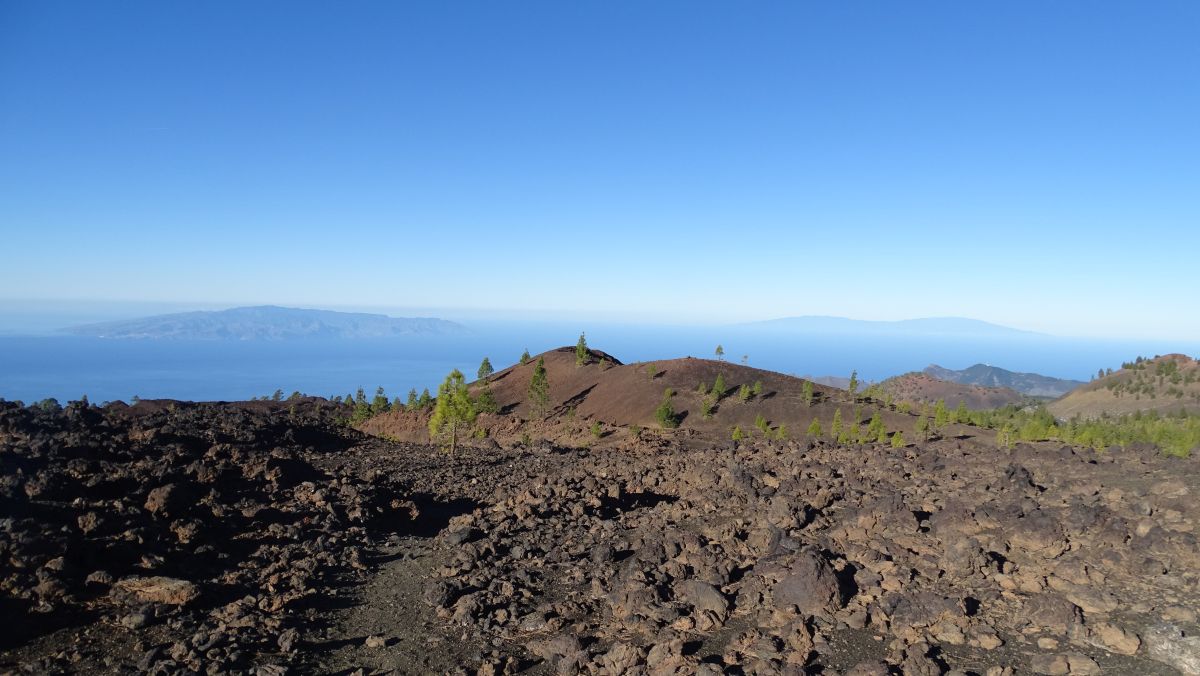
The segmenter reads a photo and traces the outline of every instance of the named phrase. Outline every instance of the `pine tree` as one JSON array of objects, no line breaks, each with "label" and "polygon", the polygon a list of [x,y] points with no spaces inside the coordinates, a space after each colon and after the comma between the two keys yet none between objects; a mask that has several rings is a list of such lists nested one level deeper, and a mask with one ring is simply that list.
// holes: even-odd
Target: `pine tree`
[{"label": "pine tree", "polygon": [[463,374],[455,368],[439,387],[435,410],[429,422],[430,436],[435,439],[448,437],[450,454],[454,454],[460,433],[475,422],[477,413],[470,398]]},{"label": "pine tree", "polygon": [[406,411],[412,411],[417,409],[419,405],[417,392],[415,388],[413,388],[409,391],[405,406]]},{"label": "pine tree", "polygon": [[807,429],[806,434],[811,437],[818,438],[822,436],[823,432],[819,419],[814,418]]},{"label": "pine tree", "polygon": [[835,439],[840,440],[844,429],[842,419],[841,409],[836,409],[832,422],[831,429],[831,436]]},{"label": "pine tree", "polygon": [[524,365],[530,361],[531,357],[527,349],[525,349],[519,359],[519,364]]},{"label": "pine tree", "polygon": [[499,412],[500,408],[494,394],[491,389],[489,384],[485,382],[480,391],[476,403],[476,410],[480,413],[484,413],[493,414]]},{"label": "pine tree", "polygon": [[812,407],[814,400],[814,389],[811,381],[805,381],[802,388],[802,396],[806,407]]},{"label": "pine tree", "polygon": [[430,393],[428,388],[423,388],[422,392],[418,400],[418,407],[422,409],[426,409],[434,404],[434,401]]},{"label": "pine tree", "polygon": [[725,395],[727,388],[726,382],[722,374],[718,374],[715,380],[713,387],[712,392],[717,402]]},{"label": "pine tree", "polygon": [[921,436],[922,440],[928,441],[930,428],[929,419],[922,415],[917,417],[916,430]]},{"label": "pine tree", "polygon": [[864,436],[866,440],[877,440],[883,437],[886,433],[880,413],[876,412],[869,422]]},{"label": "pine tree", "polygon": [[578,366],[582,366],[589,362],[589,352],[584,332],[581,332],[575,348],[576,364]]},{"label": "pine tree", "polygon": [[549,409],[549,389],[546,370],[543,358],[539,358],[530,381],[528,395],[531,411],[538,416],[544,416]]},{"label": "pine tree", "polygon": [[477,372],[477,379],[482,380],[489,378],[494,373],[494,369],[488,357],[485,356],[480,365]]},{"label": "pine tree", "polygon": [[760,396],[763,391],[763,383],[759,380],[755,381],[752,387],[752,394],[756,397]]},{"label": "pine tree", "polygon": [[779,427],[777,428],[775,436],[777,440],[785,440],[789,438],[789,433],[786,424],[781,423]]},{"label": "pine tree", "polygon": [[590,429],[591,433],[596,439],[600,439],[603,435],[603,431],[602,427],[598,421],[594,421]]},{"label": "pine tree", "polygon": [[377,390],[371,404],[371,410],[373,414],[377,414],[387,412],[390,406],[389,401],[382,386],[378,386]]},{"label": "pine tree", "polygon": [[934,431],[939,431],[945,427],[949,422],[950,418],[944,399],[938,399],[935,405],[934,420]]},{"label": "pine tree", "polygon": [[956,409],[954,416],[954,420],[959,423],[965,423],[969,421],[970,417],[969,412],[964,401],[960,401]]},{"label": "pine tree", "polygon": [[891,440],[891,444],[892,448],[901,448],[905,446],[905,441],[903,437],[902,431],[897,431],[892,435]]},{"label": "pine tree", "polygon": [[745,436],[742,430],[739,425],[735,425],[732,431],[732,440],[736,442],[743,440]]},{"label": "pine tree", "polygon": [[744,384],[739,387],[738,396],[739,400],[743,402],[748,401],[751,395],[751,390],[750,386]]},{"label": "pine tree", "polygon": [[768,420],[761,414],[757,414],[754,425],[764,433],[766,436],[769,430]]},{"label": "pine tree", "polygon": [[722,345],[718,344],[715,350],[715,355],[718,361],[722,361],[725,353]]},{"label": "pine tree", "polygon": [[856,398],[858,386],[859,384],[856,370],[853,370],[850,377],[848,385],[848,391],[849,395],[852,400]]},{"label": "pine tree", "polygon": [[655,412],[656,419],[661,427],[665,429],[677,428],[679,424],[678,418],[673,407],[672,400],[674,392],[671,388],[667,388],[664,392],[664,398]]}]

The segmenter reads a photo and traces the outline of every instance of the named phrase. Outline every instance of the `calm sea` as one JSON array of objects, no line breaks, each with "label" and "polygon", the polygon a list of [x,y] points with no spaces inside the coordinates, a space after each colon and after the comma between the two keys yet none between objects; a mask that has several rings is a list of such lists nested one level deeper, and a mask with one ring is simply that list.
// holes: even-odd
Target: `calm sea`
[{"label": "calm sea", "polygon": [[[279,389],[324,396],[343,395],[363,386],[369,394],[382,385],[390,396],[404,395],[412,387],[433,389],[453,367],[473,377],[481,359],[487,355],[498,370],[516,361],[523,348],[533,353],[576,342],[579,327],[499,324],[474,327],[463,335],[382,340],[248,342],[115,340],[69,337],[0,337],[0,398],[30,402],[53,396],[63,402],[85,394],[94,402],[140,397],[203,400],[232,400],[264,395]],[[724,346],[727,360],[787,373],[846,376],[854,368],[864,380],[876,380],[936,363],[953,369],[981,362],[1012,369],[1086,381],[1101,367],[1113,367],[1136,356],[1172,352],[1198,353],[1200,345],[1093,341],[1032,337],[1005,340],[926,336],[893,337],[809,335],[790,335],[724,327],[666,328],[608,325],[588,329],[589,344],[626,362],[659,360],[685,356],[710,357],[718,342]]]}]

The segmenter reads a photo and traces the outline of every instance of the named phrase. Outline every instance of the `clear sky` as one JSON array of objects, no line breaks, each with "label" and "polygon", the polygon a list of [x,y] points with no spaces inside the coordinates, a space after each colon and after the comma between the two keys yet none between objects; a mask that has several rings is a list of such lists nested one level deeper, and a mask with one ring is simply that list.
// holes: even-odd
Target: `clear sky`
[{"label": "clear sky", "polygon": [[0,298],[571,311],[614,317],[692,322],[825,314],[874,319],[959,315],[1060,334],[1196,338],[1200,329],[1200,8],[1198,2],[544,2],[0,2]]}]

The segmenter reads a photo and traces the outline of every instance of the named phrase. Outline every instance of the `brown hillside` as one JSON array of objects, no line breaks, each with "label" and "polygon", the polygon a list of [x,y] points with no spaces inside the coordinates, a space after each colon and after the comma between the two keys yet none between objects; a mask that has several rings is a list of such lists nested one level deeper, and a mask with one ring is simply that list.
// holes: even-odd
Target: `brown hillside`
[{"label": "brown hillside", "polygon": [[[804,379],[728,362],[694,358],[627,364],[596,350],[587,365],[576,366],[573,346],[544,352],[552,408],[546,417],[535,420],[526,397],[537,358],[496,372],[488,382],[501,408],[500,415],[482,416],[479,423],[490,437],[503,444],[527,435],[568,444],[591,444],[590,426],[599,421],[605,437],[599,443],[615,445],[632,438],[627,428],[638,426],[650,433],[713,441],[728,441],[734,426],[740,426],[747,436],[762,437],[754,422],[759,414],[765,417],[774,433],[784,424],[790,437],[802,437],[815,417],[828,436],[835,411],[841,409],[844,423],[849,425],[856,406],[862,406],[863,426],[878,409],[888,431],[902,430],[906,439],[913,440],[916,417],[862,402],[850,403],[845,392],[814,384],[814,405],[806,407],[803,396]],[[369,433],[407,441],[427,441],[428,413],[391,412],[366,421],[359,428]],[[700,383],[710,388],[720,373],[725,378],[727,389],[710,419],[703,419]],[[668,388],[676,392],[671,401],[680,421],[678,430],[660,430],[654,414]],[[743,402],[738,397],[739,387],[761,381],[762,393]],[[472,383],[473,393],[477,395],[483,383]]]},{"label": "brown hillside", "polygon": [[1184,354],[1170,354],[1143,361],[1127,364],[1120,370],[1086,384],[1046,406],[1058,418],[1078,417],[1095,418],[1104,414],[1119,415],[1143,411],[1174,412],[1184,409],[1190,412],[1200,412],[1200,362]]},{"label": "brown hillside", "polygon": [[924,373],[912,372],[884,380],[878,387],[898,401],[907,401],[917,403],[934,403],[941,398],[949,408],[956,408],[960,403],[964,403],[968,409],[977,410],[991,409],[1020,403],[1026,400],[1025,396],[1012,389],[963,384],[941,380]]}]

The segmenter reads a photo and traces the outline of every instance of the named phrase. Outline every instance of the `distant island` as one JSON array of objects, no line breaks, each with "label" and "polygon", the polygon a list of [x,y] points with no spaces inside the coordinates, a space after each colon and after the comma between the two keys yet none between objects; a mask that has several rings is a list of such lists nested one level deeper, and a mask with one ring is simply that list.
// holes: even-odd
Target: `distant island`
[{"label": "distant island", "polygon": [[829,316],[797,316],[745,323],[738,325],[746,328],[769,329],[788,331],[848,335],[955,335],[1013,337],[1032,337],[1044,334],[1017,329],[974,319],[958,317],[941,317],[888,321],[861,320]]},{"label": "distant island", "polygon": [[237,340],[281,340],[318,338],[335,339],[367,339],[422,335],[437,335],[464,332],[466,328],[454,322],[435,318],[406,318],[375,314],[267,306],[254,306],[215,311],[200,311],[159,315],[136,319],[79,325],[63,329],[68,333],[79,336],[120,339]]}]

